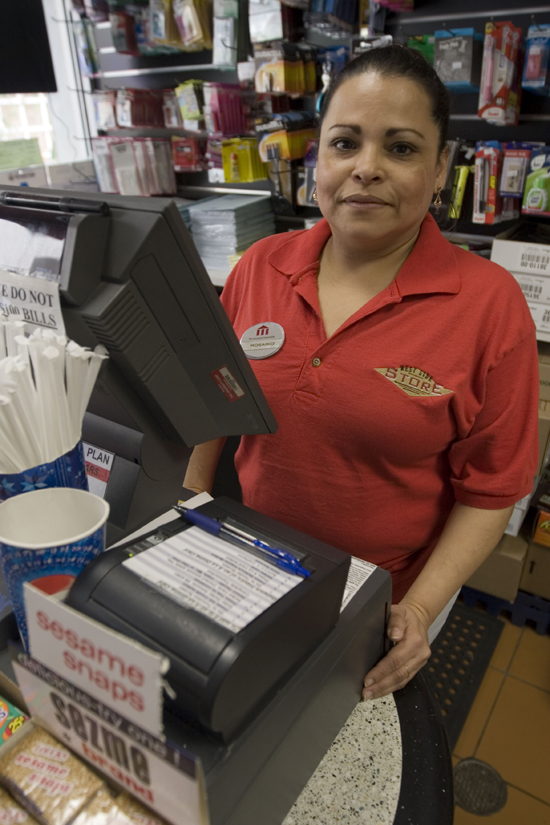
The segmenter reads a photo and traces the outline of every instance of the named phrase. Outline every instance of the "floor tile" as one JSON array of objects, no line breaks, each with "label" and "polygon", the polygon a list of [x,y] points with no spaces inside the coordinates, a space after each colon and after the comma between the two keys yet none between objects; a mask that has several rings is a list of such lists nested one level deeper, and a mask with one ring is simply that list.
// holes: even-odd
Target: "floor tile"
[{"label": "floor tile", "polygon": [[510,674],[529,683],[550,692],[550,635],[539,635],[532,627],[525,627],[509,669]]},{"label": "floor tile", "polygon": [[506,782],[550,805],[550,750],[548,746],[550,739],[550,693],[508,676],[504,681],[476,754],[477,758],[487,762],[497,770]]},{"label": "floor tile", "polygon": [[480,825],[480,823],[487,823],[487,825],[550,825],[550,806],[530,796],[515,788],[508,786],[508,800],[506,806],[496,814],[481,817],[468,813],[457,806],[455,812],[454,825]]},{"label": "floor tile", "polygon": [[464,758],[474,756],[488,719],[492,711],[505,676],[502,672],[490,666],[485,674],[458,740],[453,751],[454,755]]},{"label": "floor tile", "polygon": [[491,666],[503,671],[507,671],[514,655],[518,642],[522,633],[523,628],[513,625],[510,621],[506,620],[499,640],[490,662]]}]

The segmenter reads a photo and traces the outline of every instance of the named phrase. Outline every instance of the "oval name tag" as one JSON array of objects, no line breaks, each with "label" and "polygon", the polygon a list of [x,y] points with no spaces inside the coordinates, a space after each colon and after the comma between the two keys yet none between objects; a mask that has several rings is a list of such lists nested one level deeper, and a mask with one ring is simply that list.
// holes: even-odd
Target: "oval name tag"
[{"label": "oval name tag", "polygon": [[240,340],[240,343],[248,359],[254,360],[265,359],[278,352],[281,348],[284,342],[285,334],[281,325],[273,322],[263,322],[247,329],[243,334]]}]

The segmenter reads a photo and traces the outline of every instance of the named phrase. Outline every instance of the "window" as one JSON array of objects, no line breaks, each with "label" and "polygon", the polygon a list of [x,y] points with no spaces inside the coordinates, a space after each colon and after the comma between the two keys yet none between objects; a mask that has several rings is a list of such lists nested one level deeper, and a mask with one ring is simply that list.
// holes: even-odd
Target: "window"
[{"label": "window", "polygon": [[43,93],[23,94],[0,95],[0,141],[37,138],[43,161],[47,163],[56,159],[56,152],[53,128],[51,122],[47,95]]}]

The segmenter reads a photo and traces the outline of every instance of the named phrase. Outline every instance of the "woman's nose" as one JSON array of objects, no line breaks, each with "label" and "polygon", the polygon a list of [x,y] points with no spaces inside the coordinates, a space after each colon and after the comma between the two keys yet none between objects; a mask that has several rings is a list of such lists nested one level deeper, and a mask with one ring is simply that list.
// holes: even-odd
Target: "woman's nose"
[{"label": "woman's nose", "polygon": [[385,177],[383,162],[380,151],[376,147],[370,146],[365,146],[356,156],[356,160],[354,169],[352,174],[355,179],[364,183],[382,181]]}]

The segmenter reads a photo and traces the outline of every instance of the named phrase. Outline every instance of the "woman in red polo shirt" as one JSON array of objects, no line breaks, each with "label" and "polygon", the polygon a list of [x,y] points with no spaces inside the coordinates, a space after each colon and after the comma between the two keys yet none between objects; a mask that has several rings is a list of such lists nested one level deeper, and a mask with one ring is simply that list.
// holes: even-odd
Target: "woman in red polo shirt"
[{"label": "woman in red polo shirt", "polygon": [[[221,298],[239,338],[261,326],[284,331],[284,344],[266,357],[251,362],[280,427],[275,435],[243,436],[235,461],[246,505],[387,569],[392,573],[394,602],[387,632],[395,646],[365,678],[363,698],[379,697],[401,687],[427,662],[432,641],[460,587],[491,552],[503,534],[514,504],[531,491],[537,460],[538,369],[534,325],[520,289],[508,271],[446,242],[427,210],[444,183],[447,158],[445,143],[449,114],[448,93],[438,77],[418,53],[396,45],[368,52],[350,63],[333,82],[324,100],[317,167],[317,200],[324,219],[310,230],[271,236],[252,246],[234,269]],[[191,489],[210,490],[223,439],[196,447],[183,485]]]}]

